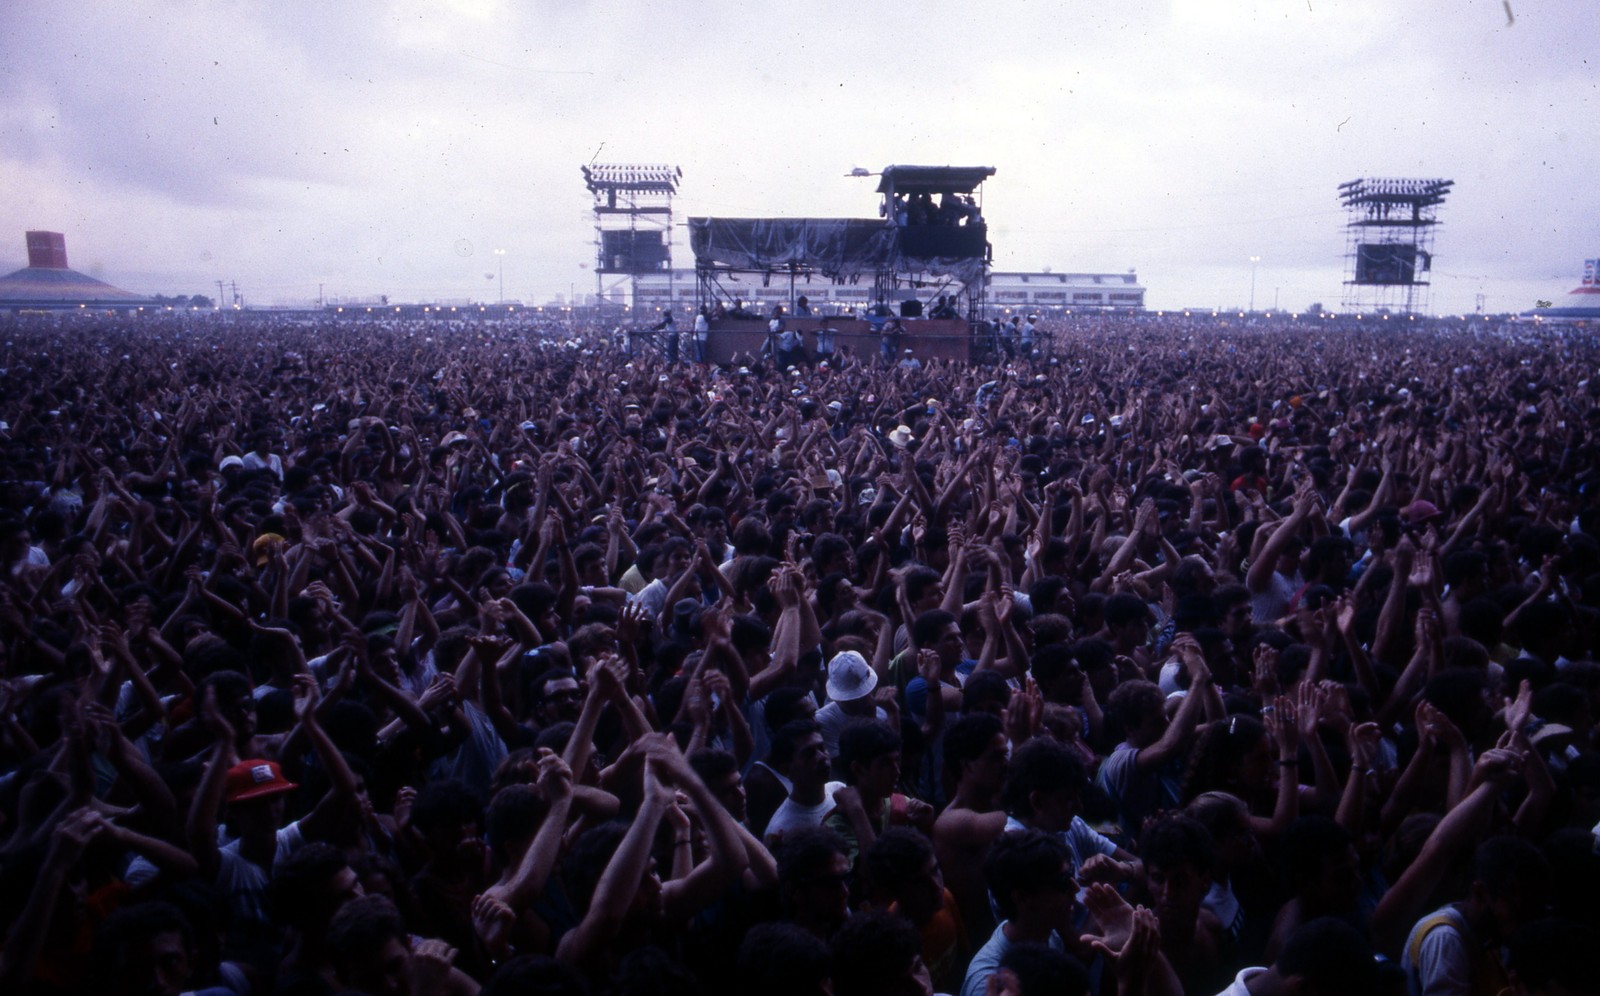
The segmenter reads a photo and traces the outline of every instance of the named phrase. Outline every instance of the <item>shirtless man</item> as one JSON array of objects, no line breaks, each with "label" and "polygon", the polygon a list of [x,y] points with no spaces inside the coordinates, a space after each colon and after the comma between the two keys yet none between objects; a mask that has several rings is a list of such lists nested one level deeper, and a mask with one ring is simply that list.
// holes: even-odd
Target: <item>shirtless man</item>
[{"label": "shirtless man", "polygon": [[956,898],[970,937],[988,937],[995,925],[982,868],[990,845],[1004,830],[1007,818],[998,801],[1006,773],[1008,742],[999,719],[989,714],[972,714],[957,721],[947,730],[944,743],[944,770],[957,781],[951,803],[935,822],[933,838],[939,866],[945,870],[946,884]]}]

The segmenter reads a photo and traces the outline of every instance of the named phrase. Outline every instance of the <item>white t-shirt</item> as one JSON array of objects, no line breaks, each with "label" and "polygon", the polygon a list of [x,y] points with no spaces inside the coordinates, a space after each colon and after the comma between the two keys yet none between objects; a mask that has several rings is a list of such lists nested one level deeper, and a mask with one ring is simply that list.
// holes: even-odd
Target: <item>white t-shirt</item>
[{"label": "white t-shirt", "polygon": [[1247,986],[1247,981],[1268,971],[1267,967],[1249,967],[1241,970],[1231,985],[1216,996],[1250,996],[1250,991]]},{"label": "white t-shirt", "polygon": [[275,454],[270,454],[264,459],[253,450],[242,456],[242,465],[248,471],[255,471],[269,468],[280,481],[284,478],[284,469],[281,457]]},{"label": "white t-shirt", "polygon": [[[837,702],[830,701],[816,712],[816,721],[821,725],[824,742],[831,756],[837,756],[840,737],[845,726],[853,719],[866,718],[847,714]],[[873,718],[883,722],[888,722],[888,714],[883,708],[874,706]]]},{"label": "white t-shirt", "polygon": [[819,827],[834,808],[833,798],[838,791],[845,787],[845,783],[838,781],[830,781],[825,784],[824,797],[821,803],[811,806],[796,803],[792,797],[784,801],[775,812],[766,829],[766,841],[770,846],[778,843],[785,832],[806,827]]}]

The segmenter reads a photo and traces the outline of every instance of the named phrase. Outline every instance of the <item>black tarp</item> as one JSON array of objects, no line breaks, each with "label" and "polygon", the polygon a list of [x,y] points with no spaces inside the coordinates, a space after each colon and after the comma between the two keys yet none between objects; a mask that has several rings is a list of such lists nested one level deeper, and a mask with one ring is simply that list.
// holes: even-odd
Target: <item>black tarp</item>
[{"label": "black tarp", "polygon": [[[887,272],[949,276],[968,284],[980,279],[984,268],[982,233],[974,230],[964,241],[977,246],[948,247],[963,254],[959,256],[923,255],[935,249],[934,245],[902,244],[901,234],[916,230],[899,228],[877,219],[799,218],[689,218],[690,242],[698,267],[718,267],[754,271],[780,271],[794,267],[814,270],[831,277],[848,277]],[[946,232],[968,234],[966,229],[952,228]]]}]

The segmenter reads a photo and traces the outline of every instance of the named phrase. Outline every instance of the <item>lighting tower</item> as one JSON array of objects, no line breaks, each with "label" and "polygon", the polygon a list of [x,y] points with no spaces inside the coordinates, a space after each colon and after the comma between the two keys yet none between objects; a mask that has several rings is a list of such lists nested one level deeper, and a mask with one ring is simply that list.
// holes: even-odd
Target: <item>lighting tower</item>
[{"label": "lighting tower", "polygon": [[635,302],[639,275],[667,272],[670,300],[672,287],[671,244],[672,200],[683,172],[679,167],[660,164],[592,164],[580,167],[587,187],[592,196],[595,231],[597,304],[602,310],[611,305]]},{"label": "lighting tower", "polygon": [[1443,204],[1455,181],[1439,179],[1363,178],[1339,184],[1340,201],[1347,211],[1347,262],[1343,310],[1364,311],[1386,310],[1413,313],[1427,309],[1434,236],[1438,206]]}]

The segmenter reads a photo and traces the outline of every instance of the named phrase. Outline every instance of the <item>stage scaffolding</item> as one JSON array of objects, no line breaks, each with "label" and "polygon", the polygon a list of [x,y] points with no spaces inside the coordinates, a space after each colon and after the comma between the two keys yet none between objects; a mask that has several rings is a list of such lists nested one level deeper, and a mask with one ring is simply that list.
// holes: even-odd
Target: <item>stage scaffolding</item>
[{"label": "stage scaffolding", "polygon": [[1444,202],[1453,184],[1452,180],[1401,178],[1362,178],[1339,184],[1340,201],[1346,209],[1346,277],[1342,308],[1347,311],[1389,311],[1395,313],[1419,313],[1427,310],[1437,210]]},{"label": "stage scaffolding", "polygon": [[672,200],[683,173],[679,167],[661,164],[591,164],[580,168],[587,188],[593,198],[595,237],[596,306],[599,314],[619,314],[633,305],[635,286],[639,275],[666,271],[670,286],[672,270],[671,255]]}]

